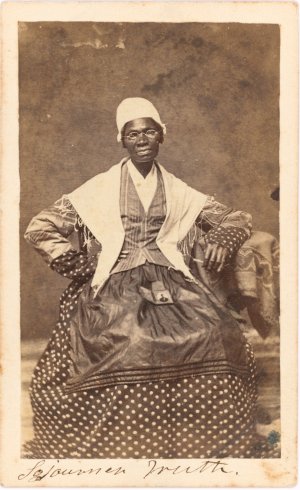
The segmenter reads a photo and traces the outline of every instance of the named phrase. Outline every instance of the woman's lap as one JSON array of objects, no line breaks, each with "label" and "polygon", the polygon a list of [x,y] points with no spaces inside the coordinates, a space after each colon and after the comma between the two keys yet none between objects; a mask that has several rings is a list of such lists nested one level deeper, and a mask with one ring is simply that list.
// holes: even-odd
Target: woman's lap
[{"label": "woman's lap", "polygon": [[120,384],[68,393],[64,389],[69,376],[70,350],[69,316],[85,287],[71,285],[62,297],[60,318],[46,350],[34,372],[31,388],[31,396],[34,414],[35,440],[27,448],[27,457],[60,458],[75,457],[98,458],[121,457],[125,458],[159,458],[192,457],[197,458],[230,457],[264,457],[264,445],[260,445],[258,455],[255,431],[255,411],[256,391],[255,366],[251,347],[246,344],[248,375],[242,376],[228,372],[187,376],[180,376],[176,379],[148,381],[144,383]]}]

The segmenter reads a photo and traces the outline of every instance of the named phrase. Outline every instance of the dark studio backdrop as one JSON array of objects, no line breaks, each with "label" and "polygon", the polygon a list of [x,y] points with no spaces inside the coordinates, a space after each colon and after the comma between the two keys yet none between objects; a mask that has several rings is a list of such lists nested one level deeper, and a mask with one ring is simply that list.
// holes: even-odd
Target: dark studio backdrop
[{"label": "dark studio backdrop", "polygon": [[123,98],[138,96],[147,98],[153,102],[167,126],[167,134],[158,159],[169,170],[194,187],[228,205],[252,213],[255,229],[268,232],[278,237],[278,202],[270,197],[277,187],[279,179],[279,65],[280,34],[278,25],[196,23],[137,23],[43,22],[39,23],[19,23],[20,142],[21,212],[20,232],[21,240],[21,315],[22,335],[24,339],[48,337],[58,317],[58,298],[68,282],[49,269],[38,254],[25,243],[23,234],[31,218],[62,195],[71,191],[91,177],[118,162],[125,153],[116,140],[115,110]]}]

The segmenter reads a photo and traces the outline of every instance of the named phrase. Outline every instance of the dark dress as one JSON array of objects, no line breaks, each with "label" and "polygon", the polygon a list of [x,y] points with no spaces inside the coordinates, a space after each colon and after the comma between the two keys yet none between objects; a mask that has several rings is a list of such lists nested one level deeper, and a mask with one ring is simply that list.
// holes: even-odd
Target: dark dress
[{"label": "dark dress", "polygon": [[[98,256],[70,249],[52,260],[45,244],[48,240],[66,237],[79,225],[87,242],[93,239],[70,204],[64,198],[34,219],[27,231],[27,237],[48,259],[51,267],[65,276],[72,278],[72,282],[62,296],[60,306],[60,317],[47,347],[34,372],[31,387],[31,398],[34,415],[34,439],[27,447],[27,457],[46,458],[182,458],[269,457],[267,447],[255,433],[256,380],[253,353],[231,313],[204,284],[187,280],[180,271],[176,271],[157,248],[156,237],[165,217],[165,197],[162,179],[159,173],[156,192],[148,212],[144,212],[125,164],[122,171],[120,208],[125,234],[123,249],[129,252],[126,258],[117,261],[108,281],[95,297],[91,283]],[[201,224],[210,224],[214,219],[219,226],[211,231],[211,237],[227,243],[232,255],[247,237],[247,215],[235,212],[209,200],[200,217]]]}]

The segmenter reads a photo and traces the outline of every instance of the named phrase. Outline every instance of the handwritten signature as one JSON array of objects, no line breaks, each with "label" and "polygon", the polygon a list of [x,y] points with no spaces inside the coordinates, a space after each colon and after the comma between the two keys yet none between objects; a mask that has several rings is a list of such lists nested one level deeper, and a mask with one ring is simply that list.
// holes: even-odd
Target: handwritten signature
[{"label": "handwritten signature", "polygon": [[217,472],[228,473],[234,473],[238,474],[233,470],[230,470],[227,463],[219,460],[215,461],[211,460],[201,461],[201,463],[195,466],[188,465],[188,466],[179,465],[175,466],[167,466],[163,465],[159,466],[158,460],[149,460],[148,465],[149,471],[144,475],[144,479],[152,475],[170,474],[175,475],[182,474],[182,473],[186,474],[201,473],[208,472],[213,473]]},{"label": "handwritten signature", "polygon": [[[79,468],[75,466],[71,467],[67,464],[57,459],[55,463],[44,460],[40,460],[24,472],[18,475],[18,480],[21,481],[33,482],[60,477],[75,476],[108,474],[115,476],[126,474],[126,466],[106,466],[92,467],[87,469]],[[142,478],[147,479],[154,476],[159,476],[163,474],[175,475],[184,474],[188,475],[197,473],[200,474],[205,472],[212,473],[219,472],[225,474],[233,473],[238,474],[234,470],[230,469],[229,464],[223,461],[217,460],[208,460],[202,461],[195,465],[163,465],[156,460],[145,461],[146,468],[142,468]]]},{"label": "handwritten signature", "polygon": [[45,460],[39,460],[33,467],[28,469],[27,473],[22,473],[18,475],[18,480],[23,480],[28,482],[39,481],[43,480],[47,478],[54,478],[60,476],[74,476],[89,475],[110,474],[114,475],[125,474],[125,470],[122,466],[112,467],[111,466],[94,468],[84,469],[73,467],[65,467],[58,459],[56,463],[50,463]]}]

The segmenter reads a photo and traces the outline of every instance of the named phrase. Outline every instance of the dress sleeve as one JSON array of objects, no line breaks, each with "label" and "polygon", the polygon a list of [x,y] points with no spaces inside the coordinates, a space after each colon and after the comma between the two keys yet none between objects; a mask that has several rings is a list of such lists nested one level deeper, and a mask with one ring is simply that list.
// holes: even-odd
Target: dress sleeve
[{"label": "dress sleeve", "polygon": [[55,259],[61,255],[74,249],[68,238],[74,231],[77,219],[77,213],[65,195],[51,206],[45,209],[32,219],[25,233],[25,238],[28,243],[32,245],[45,260],[49,265]]},{"label": "dress sleeve", "polygon": [[71,250],[64,253],[52,261],[50,265],[51,269],[52,269],[63,276],[73,280],[80,281],[84,282],[90,279],[93,275],[95,271],[97,264],[98,260],[97,255],[88,256],[85,251],[79,251]]},{"label": "dress sleeve", "polygon": [[78,231],[82,226],[78,215],[65,195],[51,206],[41,212],[35,217],[31,221],[25,233],[25,240],[32,245],[45,260],[51,268],[65,277],[75,280],[85,280],[92,276],[95,270],[97,263],[97,255],[87,255],[86,250],[77,251],[72,245],[68,238],[74,231]]},{"label": "dress sleeve", "polygon": [[246,240],[250,237],[252,226],[252,218],[250,214],[245,212],[232,209],[218,202],[212,197],[208,197],[204,207],[201,212],[197,220],[197,224],[205,236],[205,243],[216,243],[226,248],[229,253],[228,259],[231,259],[233,256]]}]

